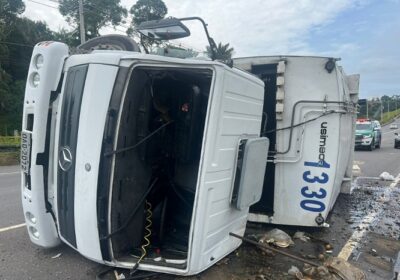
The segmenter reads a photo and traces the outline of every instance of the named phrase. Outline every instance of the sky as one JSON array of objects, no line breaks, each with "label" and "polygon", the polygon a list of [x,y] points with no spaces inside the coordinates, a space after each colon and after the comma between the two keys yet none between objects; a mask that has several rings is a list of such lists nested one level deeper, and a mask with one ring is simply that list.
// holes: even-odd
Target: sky
[{"label": "sky", "polygon": [[[163,0],[168,8],[168,16],[181,17],[200,16],[207,22],[210,34],[216,42],[229,43],[235,50],[234,57],[273,55],[314,55],[341,58],[340,63],[347,74],[359,73],[361,77],[360,84],[360,96],[364,98],[400,94],[400,68],[397,64],[400,60],[400,0],[201,0]],[[26,8],[24,15],[31,19],[45,21],[53,31],[62,27],[71,29],[56,9],[45,6],[57,7],[57,0],[24,0]],[[184,39],[181,43],[203,51],[207,43],[205,35],[199,23],[185,23],[191,30],[191,37]],[[116,30],[109,28],[102,29],[100,34],[120,33],[127,28],[120,26]],[[128,9],[137,1],[133,0],[121,0],[122,5]]]}]

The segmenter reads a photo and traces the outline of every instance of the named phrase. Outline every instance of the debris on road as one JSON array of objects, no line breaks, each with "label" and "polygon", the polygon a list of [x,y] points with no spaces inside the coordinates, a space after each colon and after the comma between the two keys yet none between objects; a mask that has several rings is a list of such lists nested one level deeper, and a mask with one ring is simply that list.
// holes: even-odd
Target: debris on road
[{"label": "debris on road", "polygon": [[298,231],[293,235],[293,239],[298,239],[304,242],[308,242],[310,239],[310,237],[305,234],[305,232]]},{"label": "debris on road", "polygon": [[[354,266],[345,260],[337,257],[330,257],[323,263],[318,263],[295,255],[286,251],[288,246],[283,249],[271,247],[267,242],[271,232],[281,236],[288,235],[284,232],[278,229],[274,229],[269,231],[263,236],[266,241],[264,242],[257,242],[231,233],[232,236],[242,239],[242,240],[262,248],[268,249],[277,253],[291,258],[294,260],[302,262],[304,265],[302,273],[294,264],[289,269],[287,274],[295,277],[300,280],[312,280],[310,279],[319,280],[362,280],[366,279],[364,272],[360,269]],[[331,244],[325,244],[324,251],[326,247],[332,248]],[[305,236],[304,234],[297,234],[298,237]],[[306,258],[311,258],[311,255],[307,255]],[[319,260],[324,260],[324,255],[322,253],[323,258]],[[317,258],[313,256],[312,259]]]},{"label": "debris on road", "polygon": [[63,253],[58,253],[60,254],[57,254],[51,257],[53,259],[59,258],[62,254]]},{"label": "debris on road", "polygon": [[304,278],[302,272],[295,266],[290,266],[292,267],[288,270],[288,274],[293,276],[300,280]]},{"label": "debris on road", "polygon": [[289,246],[294,244],[294,243],[290,236],[282,230],[276,228],[267,232],[259,238],[258,237],[258,242],[261,243],[273,244],[274,245],[283,248],[289,247]]},{"label": "debris on road", "polygon": [[395,179],[393,175],[392,175],[387,172],[384,172],[380,174],[379,177],[381,180],[388,181],[394,181],[394,179]]},{"label": "debris on road", "polygon": [[356,267],[352,265],[348,262],[343,259],[336,257],[330,257],[324,264],[327,268],[328,266],[329,271],[333,272],[341,277],[341,279],[346,280],[362,280],[366,279],[366,277],[363,271]]}]

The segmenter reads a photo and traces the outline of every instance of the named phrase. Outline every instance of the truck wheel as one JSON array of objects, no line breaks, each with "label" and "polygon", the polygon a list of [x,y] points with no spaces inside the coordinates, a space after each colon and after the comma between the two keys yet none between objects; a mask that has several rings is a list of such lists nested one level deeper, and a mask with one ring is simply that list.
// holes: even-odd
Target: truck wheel
[{"label": "truck wheel", "polygon": [[77,50],[81,52],[86,53],[90,52],[94,50],[116,50],[125,51],[140,52],[140,49],[136,42],[131,38],[124,35],[113,34],[107,35],[97,37],[89,40],[81,45],[77,46]]}]

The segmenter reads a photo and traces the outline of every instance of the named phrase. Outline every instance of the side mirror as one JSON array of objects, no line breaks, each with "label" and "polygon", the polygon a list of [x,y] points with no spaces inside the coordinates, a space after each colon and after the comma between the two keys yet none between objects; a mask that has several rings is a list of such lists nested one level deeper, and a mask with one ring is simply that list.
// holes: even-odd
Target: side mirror
[{"label": "side mirror", "polygon": [[140,33],[145,36],[151,39],[158,40],[169,40],[182,38],[186,37],[190,35],[190,31],[179,19],[173,18],[166,18],[166,19],[147,21],[140,24],[136,29]]},{"label": "side mirror", "polygon": [[396,133],[394,133],[395,136],[399,136],[398,135],[397,131]]}]

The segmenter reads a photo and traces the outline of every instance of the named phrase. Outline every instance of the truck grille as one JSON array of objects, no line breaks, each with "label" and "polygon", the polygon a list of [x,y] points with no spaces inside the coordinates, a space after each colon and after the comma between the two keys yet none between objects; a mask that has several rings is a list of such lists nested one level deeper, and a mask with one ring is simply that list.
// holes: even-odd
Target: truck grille
[{"label": "truck grille", "polygon": [[57,191],[59,229],[61,236],[65,238],[72,246],[76,247],[76,243],[74,213],[75,165],[80,111],[81,104],[88,65],[82,65],[71,67],[68,71],[66,79],[60,121],[59,151],[58,152],[59,159],[58,164],[58,180],[57,184],[58,192]]},{"label": "truck grille", "polygon": [[355,140],[362,140],[363,139],[363,135],[355,135]]}]

